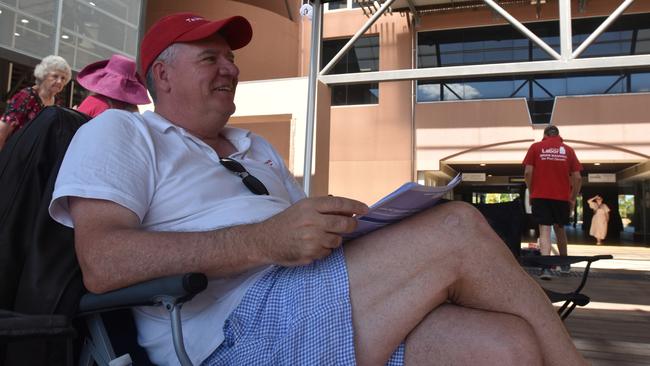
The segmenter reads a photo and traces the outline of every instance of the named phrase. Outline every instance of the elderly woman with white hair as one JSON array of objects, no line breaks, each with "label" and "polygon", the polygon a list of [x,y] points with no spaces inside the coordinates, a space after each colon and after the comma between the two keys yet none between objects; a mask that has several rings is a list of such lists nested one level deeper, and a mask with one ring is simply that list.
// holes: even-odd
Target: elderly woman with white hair
[{"label": "elderly woman with white hair", "polygon": [[57,96],[71,79],[71,69],[67,62],[60,56],[51,55],[42,59],[40,63],[35,67],[34,74],[36,81],[35,85],[23,89],[17,92],[8,102],[5,113],[0,118],[0,149],[3,147],[7,139],[17,130],[21,128],[35,117],[45,107],[64,103]]}]

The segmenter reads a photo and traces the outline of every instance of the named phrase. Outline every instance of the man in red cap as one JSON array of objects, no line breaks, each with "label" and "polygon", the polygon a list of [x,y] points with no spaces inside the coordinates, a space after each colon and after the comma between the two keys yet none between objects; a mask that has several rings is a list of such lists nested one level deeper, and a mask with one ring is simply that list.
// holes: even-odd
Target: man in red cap
[{"label": "man in red cap", "polygon": [[[532,216],[539,226],[539,238],[542,255],[550,255],[551,249],[551,226],[555,232],[560,255],[564,256],[568,254],[567,246],[568,242],[564,226],[569,224],[570,212],[574,211],[577,195],[580,190],[582,181],[581,174],[582,167],[573,149],[563,141],[556,126],[548,125],[544,130],[543,140],[535,143],[530,146],[523,161],[525,168],[524,174],[527,187],[530,192],[530,203],[532,207]],[[549,269],[543,269],[540,275],[540,279],[551,280],[551,273]],[[570,272],[570,265],[561,266],[561,272]]]},{"label": "man in red cap", "polygon": [[[77,254],[88,290],[100,293],[163,275],[203,271],[211,278],[208,288],[183,307],[183,332],[191,361],[208,365],[337,365],[468,364],[533,365],[585,364],[544,293],[521,268],[478,211],[462,202],[450,202],[341,245],[342,235],[356,228],[354,216],[366,213],[366,204],[341,197],[305,197],[276,151],[258,135],[225,125],[235,109],[234,95],[239,75],[232,51],[249,43],[253,31],[245,18],[236,17],[214,22],[187,12],[164,17],[149,30],[141,45],[141,68],[155,103],[155,111],[141,115],[109,110],[78,131],[60,171],[49,212],[56,220],[75,228]],[[156,364],[176,364],[166,316],[160,309],[144,307],[134,312],[142,345]]]}]

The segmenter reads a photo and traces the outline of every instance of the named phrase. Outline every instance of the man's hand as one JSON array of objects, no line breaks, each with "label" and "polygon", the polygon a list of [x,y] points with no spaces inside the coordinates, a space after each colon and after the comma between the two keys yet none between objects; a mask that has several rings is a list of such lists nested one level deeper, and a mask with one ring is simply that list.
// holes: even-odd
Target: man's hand
[{"label": "man's hand", "polygon": [[358,201],[340,197],[327,196],[303,199],[282,212],[262,222],[257,224],[256,232],[261,235],[257,238],[259,251],[271,263],[287,266],[305,265],[330,254],[332,250],[340,246],[342,242],[341,234],[350,233],[357,227],[357,221],[352,215],[364,215],[368,209],[366,205]]},{"label": "man's hand", "polygon": [[572,213],[574,211],[576,204],[576,199],[574,198],[569,200],[569,207],[570,211],[568,212]]}]

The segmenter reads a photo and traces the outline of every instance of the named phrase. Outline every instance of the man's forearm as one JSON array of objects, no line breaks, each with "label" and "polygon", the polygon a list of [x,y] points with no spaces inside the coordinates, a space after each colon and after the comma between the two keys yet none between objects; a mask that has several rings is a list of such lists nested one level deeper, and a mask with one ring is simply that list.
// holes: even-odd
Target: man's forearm
[{"label": "man's forearm", "polygon": [[526,186],[531,193],[532,191],[532,180],[533,170],[533,166],[529,165],[526,165],[525,168],[524,175],[524,179]]},{"label": "man's forearm", "polygon": [[75,226],[76,251],[87,288],[94,292],[104,292],[154,278],[188,272],[201,272],[213,277],[229,277],[253,268],[273,263],[286,266],[304,265],[328,255],[343,242],[341,234],[352,232],[358,224],[354,216],[367,213],[367,206],[361,202],[340,197],[321,197],[301,200],[283,211],[259,223],[234,226],[217,230],[200,232],[156,232],[141,230],[139,218],[131,211],[113,202],[71,197],[69,203]]},{"label": "man's forearm", "polygon": [[571,191],[571,195],[570,197],[572,201],[575,201],[577,196],[579,193],[581,188],[582,180],[582,179],[578,172],[577,176],[576,174],[572,174]]},{"label": "man's forearm", "polygon": [[77,250],[84,277],[84,281],[89,290],[96,292],[105,292],[155,278],[189,272],[200,272],[212,277],[231,277],[252,268],[268,264],[256,246],[258,242],[252,237],[255,229],[249,224],[205,232],[149,232],[136,229],[124,229],[99,232],[93,243],[84,242],[77,244]]}]

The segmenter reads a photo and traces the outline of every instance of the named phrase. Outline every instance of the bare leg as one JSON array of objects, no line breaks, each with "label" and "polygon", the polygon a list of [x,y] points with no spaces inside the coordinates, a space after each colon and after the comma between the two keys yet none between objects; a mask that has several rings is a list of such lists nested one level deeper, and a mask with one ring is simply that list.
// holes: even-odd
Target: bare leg
[{"label": "bare leg", "polygon": [[551,225],[543,225],[539,224],[539,231],[540,247],[541,255],[550,255],[551,251]]},{"label": "bare leg", "polygon": [[567,235],[565,229],[563,225],[556,224],[555,223],[553,227],[557,238],[557,242],[558,250],[561,256],[566,256],[568,255],[568,251],[567,246],[568,242]]},{"label": "bare leg", "polygon": [[542,365],[542,354],[537,344],[537,340],[533,331],[529,324],[520,318],[510,315],[471,309],[448,304],[444,304],[431,313],[411,332],[406,341],[405,365],[486,365],[515,366],[524,365],[531,366]]},{"label": "bare leg", "polygon": [[461,202],[449,202],[345,244],[346,260],[348,267],[357,360],[360,365],[379,365],[385,363],[393,350],[436,308],[447,301],[461,306],[490,312],[505,313],[524,319],[532,328],[547,365],[580,365],[585,364],[548,299],[537,284],[519,265],[505,245],[492,230],[478,211],[469,205]]}]

